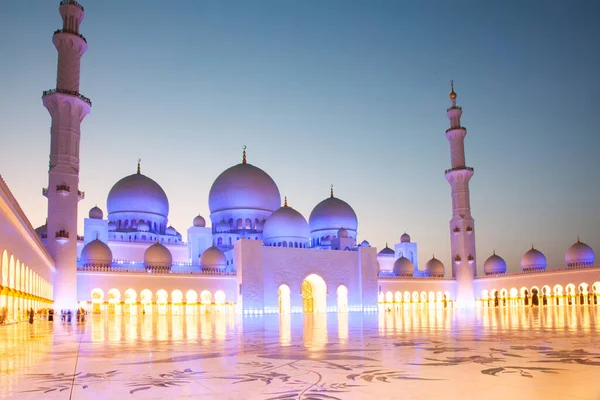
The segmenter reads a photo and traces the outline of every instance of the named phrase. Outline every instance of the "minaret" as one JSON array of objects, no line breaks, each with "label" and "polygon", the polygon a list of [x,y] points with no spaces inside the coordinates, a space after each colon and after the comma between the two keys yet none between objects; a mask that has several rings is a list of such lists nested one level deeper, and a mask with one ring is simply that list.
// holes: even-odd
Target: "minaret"
[{"label": "minaret", "polygon": [[58,67],[56,88],[44,92],[42,97],[44,105],[51,115],[51,140],[48,188],[42,191],[48,199],[47,248],[55,263],[56,269],[54,280],[54,309],[74,309],[77,304],[77,223],[78,201],[84,198],[84,193],[79,190],[79,166],[80,126],[83,119],[90,111],[91,101],[79,93],[80,71],[80,59],[87,49],[87,41],[79,32],[79,27],[84,17],[84,8],[75,0],[61,0],[59,9],[63,22],[63,28],[54,32],[53,42],[58,52]]},{"label": "minaret", "polygon": [[457,280],[456,292],[458,307],[468,307],[474,304],[474,296],[473,279],[476,275],[476,262],[474,221],[471,215],[470,205],[469,182],[474,172],[473,168],[466,166],[464,144],[464,139],[467,133],[466,128],[462,127],[460,121],[462,110],[456,103],[456,93],[454,92],[453,81],[451,81],[451,91],[449,96],[451,101],[451,107],[447,109],[447,115],[450,122],[450,128],[444,133],[450,144],[451,158],[451,168],[445,171],[445,177],[451,186],[452,208],[452,217],[450,224],[452,267],[452,276]]}]

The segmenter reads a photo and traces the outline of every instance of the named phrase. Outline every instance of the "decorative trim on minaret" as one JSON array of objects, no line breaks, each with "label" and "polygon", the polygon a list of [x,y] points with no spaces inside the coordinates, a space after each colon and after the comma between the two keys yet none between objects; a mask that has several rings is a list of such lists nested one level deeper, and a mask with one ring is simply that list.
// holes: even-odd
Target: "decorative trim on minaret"
[{"label": "decorative trim on minaret", "polygon": [[333,198],[334,196],[333,188],[334,186],[332,183],[330,186],[330,198]]},{"label": "decorative trim on minaret", "polygon": [[245,145],[243,145],[243,153],[242,164],[246,164],[247,162],[246,150],[247,146]]},{"label": "decorative trim on minaret", "polygon": [[137,170],[137,174],[141,174],[141,158],[138,158]]}]

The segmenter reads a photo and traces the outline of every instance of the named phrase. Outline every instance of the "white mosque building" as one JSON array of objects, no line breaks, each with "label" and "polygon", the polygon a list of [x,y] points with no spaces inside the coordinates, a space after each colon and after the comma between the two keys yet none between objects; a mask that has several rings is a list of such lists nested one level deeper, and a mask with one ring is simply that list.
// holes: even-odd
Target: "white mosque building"
[{"label": "white mosque building", "polygon": [[475,242],[476,232],[470,208],[469,181],[475,171],[465,163],[464,139],[468,131],[461,124],[462,111],[452,84],[447,115],[451,124],[445,135],[450,144],[451,166],[444,174],[451,187],[452,213],[449,229],[452,265],[446,266],[434,257],[419,268],[417,246],[405,232],[393,249],[387,246],[379,252],[366,241],[357,243],[359,225],[356,211],[331,190],[328,197],[315,206],[307,219],[282,198],[276,183],[265,171],[248,162],[245,147],[241,162],[220,173],[213,183],[208,196],[210,218],[191,215],[186,237],[169,223],[169,199],[159,183],[144,175],[139,160],[136,173],[117,181],[107,195],[107,210],[93,207],[84,221],[84,236],[77,236],[77,204],[85,194],[79,190],[80,123],[91,110],[91,101],[79,93],[80,59],[87,49],[87,41],[78,31],[84,16],[84,6],[73,0],[62,0],[59,8],[64,27],[54,33],[53,41],[58,51],[57,88],[44,92],[42,99],[52,118],[49,181],[43,193],[48,199],[48,222],[34,230],[4,181],[0,179],[0,249],[2,260],[0,283],[0,308],[7,307],[10,319],[18,319],[27,308],[52,307],[56,309],[83,307],[94,313],[157,314],[234,313],[250,314],[373,311],[403,308],[492,307],[594,305],[600,304],[600,267],[595,264],[594,250],[578,240],[566,250],[565,267],[548,269],[545,256],[533,247],[522,256],[520,273],[508,273],[505,260],[493,253],[478,272]]}]

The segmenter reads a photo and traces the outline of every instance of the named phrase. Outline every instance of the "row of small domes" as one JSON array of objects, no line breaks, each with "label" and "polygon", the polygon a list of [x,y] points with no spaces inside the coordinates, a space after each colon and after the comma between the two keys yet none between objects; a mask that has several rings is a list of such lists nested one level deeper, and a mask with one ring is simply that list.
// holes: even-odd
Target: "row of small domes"
[{"label": "row of small domes", "polygon": [[[414,265],[409,259],[404,256],[400,256],[394,263],[393,268],[393,274],[397,276],[413,276],[414,272]],[[445,272],[445,268],[442,262],[433,256],[429,261],[427,261],[425,270],[428,276],[433,277],[443,277]]]},{"label": "row of small domes", "polygon": [[[96,239],[86,244],[83,248],[80,256],[82,264],[101,265],[110,265],[114,259],[110,247],[99,239]],[[144,254],[144,266],[152,268],[163,268],[172,266],[172,255],[168,248],[159,243],[155,243],[147,248]],[[220,269],[226,267],[227,261],[225,254],[220,250],[215,247],[210,247],[203,252],[200,257],[200,266],[204,268]]]},{"label": "row of small domes", "polygon": [[[592,248],[578,239],[574,244],[570,246],[565,255],[565,262],[568,267],[584,266],[593,265],[595,262],[595,255]],[[540,270],[544,270],[547,266],[547,261],[544,254],[533,247],[525,253],[521,259],[521,267],[523,271]],[[486,275],[503,274],[507,272],[507,266],[505,260],[494,253],[484,263],[484,272]]]}]

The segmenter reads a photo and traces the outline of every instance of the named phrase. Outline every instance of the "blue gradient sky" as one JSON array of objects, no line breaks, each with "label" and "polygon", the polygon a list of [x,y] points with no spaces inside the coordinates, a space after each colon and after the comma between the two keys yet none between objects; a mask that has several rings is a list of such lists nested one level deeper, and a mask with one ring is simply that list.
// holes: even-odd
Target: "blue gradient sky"
[{"label": "blue gradient sky", "polygon": [[[454,79],[467,133],[466,142],[467,163],[476,169],[471,184],[472,211],[476,222],[479,269],[493,248],[508,261],[509,270],[519,270],[519,259],[532,243],[547,255],[550,266],[564,266],[564,251],[578,236],[600,253],[600,138],[600,53],[597,49],[599,1],[527,1],[480,2],[476,1],[252,1],[131,1],[85,1],[86,17],[81,28],[90,46],[82,61],[81,92],[93,100],[93,111],[82,124],[81,187],[87,194],[79,209],[82,216],[96,203],[106,211],[106,196],[116,180],[135,172],[137,157],[143,158],[142,172],[156,180],[166,190],[171,204],[170,221],[183,235],[197,213],[208,216],[208,189],[220,172],[241,160],[241,145],[248,145],[248,161],[268,171],[291,204],[308,218],[312,207],[327,196],[332,182],[337,196],[352,204],[359,217],[359,235],[378,247],[396,242],[405,230],[418,242],[421,268],[433,252],[449,267],[450,189],[442,173],[451,163],[446,139],[449,80]],[[61,26],[57,1],[4,1],[0,6],[0,68],[2,124],[0,171],[36,227],[44,222],[47,205],[40,188],[47,186],[50,118],[40,99],[41,91],[55,86],[57,52],[51,42],[52,32]]]}]

